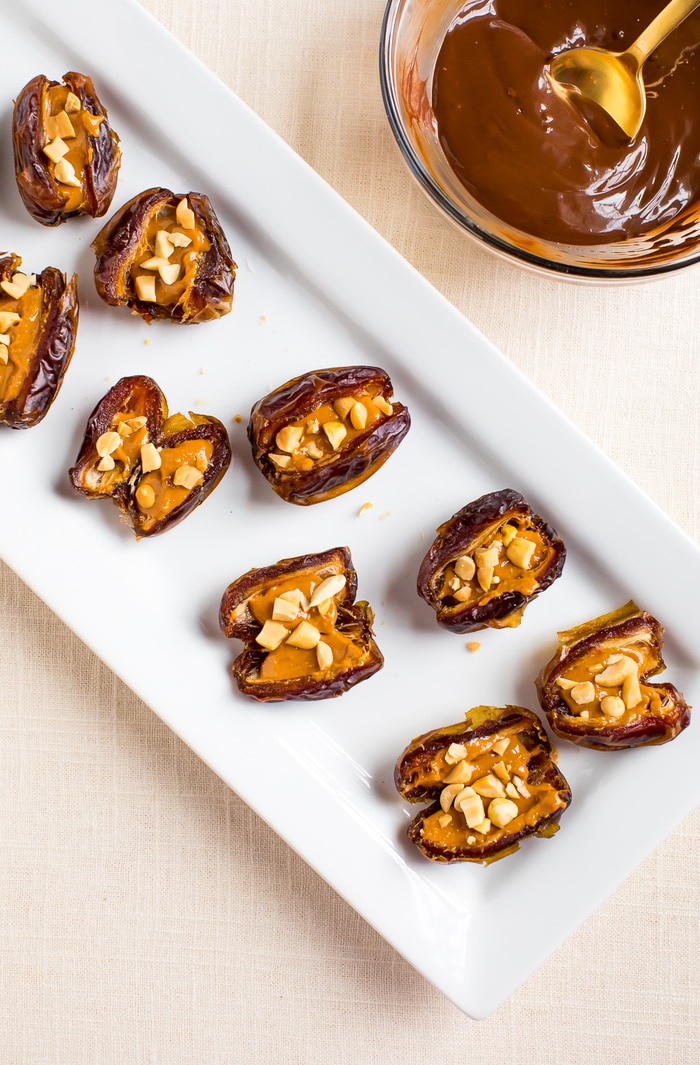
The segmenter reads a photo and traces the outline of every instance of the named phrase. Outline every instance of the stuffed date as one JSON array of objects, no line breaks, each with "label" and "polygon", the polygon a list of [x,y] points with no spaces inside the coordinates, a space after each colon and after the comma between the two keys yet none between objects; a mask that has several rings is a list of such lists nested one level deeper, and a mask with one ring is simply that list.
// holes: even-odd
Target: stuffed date
[{"label": "stuffed date", "polygon": [[559,819],[572,800],[569,786],[555,763],[547,736],[537,716],[521,706],[478,706],[468,711],[461,723],[434,730],[415,738],[402,753],[395,768],[395,784],[402,797],[411,803],[426,802],[431,804],[411,820],[407,835],[425,857],[443,863],[466,861],[488,864],[516,851],[521,841],[529,836],[551,837],[559,828]]},{"label": "stuffed date", "polygon": [[387,373],[374,366],[351,366],[313,371],[287,382],[257,402],[251,412],[248,430],[254,461],[279,496],[289,502],[301,505],[314,504],[340,495],[362,483],[381,467],[398,446],[410,427],[410,417],[406,407],[393,399],[393,387]]},{"label": "stuffed date", "polygon": [[223,595],[220,610],[220,623],[225,636],[242,640],[246,646],[233,664],[233,673],[240,691],[258,701],[317,700],[338,696],[381,669],[384,659],[372,636],[373,612],[366,601],[355,602],[357,578],[348,547],[338,547],[321,553],[285,559],[272,566],[251,570],[230,584]]},{"label": "stuffed date", "polygon": [[522,495],[510,488],[487,494],[468,504],[437,529],[437,536],[420,565],[417,584],[418,593],[434,610],[439,624],[457,633],[465,633],[489,627],[498,628],[519,626],[526,606],[561,575],[566,555],[565,545],[552,527],[534,513]]},{"label": "stuffed date", "polygon": [[98,294],[109,305],[127,307],[147,321],[165,318],[178,323],[195,324],[216,319],[230,312],[233,300],[236,269],[227,240],[208,197],[200,193],[175,194],[167,189],[157,187],[142,192],[121,207],[102,229],[93,243],[96,259],[94,274]]},{"label": "stuffed date", "polygon": [[19,429],[32,427],[44,418],[57,395],[74,351],[79,315],[79,306],[76,274],[69,280],[57,268],[47,267],[40,274],[30,275],[20,270],[22,260],[15,254],[0,255],[0,422]]},{"label": "stuffed date", "polygon": [[630,602],[617,610],[558,634],[559,648],[537,677],[536,685],[541,705],[555,734],[585,747],[600,750],[610,750],[665,743],[675,738],[690,722],[690,709],[681,693],[671,684],[649,683],[649,678],[665,670],[662,652],[664,629],[653,616]]},{"label": "stuffed date", "polygon": [[116,188],[121,159],[118,137],[111,128],[106,110],[99,99],[91,78],[76,72],[67,72],[61,83],[49,80],[44,74],[34,77],[22,90],[15,101],[12,130],[16,179],[22,201],[34,219],[47,226],[57,225],[76,215],[99,217],[105,214],[111,204]]},{"label": "stuffed date", "polygon": [[216,418],[189,413],[189,417],[182,414],[169,415],[165,397],[155,381],[144,376],[122,378],[98,403],[89,418],[83,443],[75,464],[70,471],[70,479],[75,489],[90,499],[111,499],[118,508],[123,521],[132,528],[137,538],[156,535],[180,522],[212,492],[226,471],[231,461],[231,447],[225,427]]}]

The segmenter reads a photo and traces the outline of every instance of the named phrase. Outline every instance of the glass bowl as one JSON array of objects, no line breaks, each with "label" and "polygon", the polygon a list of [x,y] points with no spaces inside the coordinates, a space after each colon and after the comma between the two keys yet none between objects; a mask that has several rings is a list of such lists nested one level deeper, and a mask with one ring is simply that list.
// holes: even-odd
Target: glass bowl
[{"label": "glass bowl", "polygon": [[391,129],[409,169],[432,203],[466,233],[501,256],[549,276],[556,275],[572,279],[619,282],[654,278],[700,262],[700,218],[696,213],[679,218],[661,231],[611,243],[571,245],[549,242],[512,227],[481,206],[460,182],[447,161],[439,141],[431,103],[433,75],[437,56],[447,31],[460,11],[466,6],[466,0],[389,0],[383,19],[380,50],[380,76],[383,99]]}]

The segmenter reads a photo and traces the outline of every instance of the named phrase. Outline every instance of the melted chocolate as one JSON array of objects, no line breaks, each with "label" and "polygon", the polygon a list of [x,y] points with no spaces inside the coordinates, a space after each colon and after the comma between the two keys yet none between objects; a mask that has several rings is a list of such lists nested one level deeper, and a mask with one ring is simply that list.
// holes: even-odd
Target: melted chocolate
[{"label": "melted chocolate", "polygon": [[650,57],[643,68],[648,100],[644,125],[632,143],[587,119],[553,89],[546,73],[547,62],[555,52],[585,43],[623,52],[661,9],[664,0],[638,0],[633,6],[624,0],[495,0],[474,0],[466,5],[446,35],[436,63],[432,101],[440,141],[452,169],[475,199],[503,221],[536,237],[564,244],[601,244],[658,232],[682,214],[695,214],[700,198],[700,14],[691,15]]}]

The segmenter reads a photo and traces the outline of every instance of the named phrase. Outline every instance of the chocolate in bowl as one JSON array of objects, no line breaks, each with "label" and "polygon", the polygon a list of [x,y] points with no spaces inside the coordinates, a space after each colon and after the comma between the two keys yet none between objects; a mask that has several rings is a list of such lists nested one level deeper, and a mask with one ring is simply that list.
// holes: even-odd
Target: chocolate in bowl
[{"label": "chocolate in bowl", "polygon": [[649,96],[646,121],[633,143],[604,139],[554,93],[543,72],[548,58],[555,52],[584,42],[622,51],[661,8],[661,0],[642,0],[632,8],[622,0],[563,0],[532,5],[528,0],[493,0],[487,6],[477,0],[389,0],[383,24],[381,56],[382,91],[390,124],[409,168],[431,200],[461,228],[498,253],[542,272],[579,279],[622,281],[655,277],[700,261],[700,178],[695,162],[700,151],[700,105],[695,87],[700,78],[700,12],[691,15],[646,62],[644,74]]}]

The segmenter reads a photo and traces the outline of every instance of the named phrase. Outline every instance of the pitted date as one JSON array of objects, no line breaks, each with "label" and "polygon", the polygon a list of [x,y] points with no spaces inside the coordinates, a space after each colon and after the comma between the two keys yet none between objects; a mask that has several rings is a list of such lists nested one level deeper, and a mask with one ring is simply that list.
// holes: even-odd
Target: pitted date
[{"label": "pitted date", "polygon": [[225,427],[217,418],[190,413],[188,417],[182,414],[169,415],[165,397],[155,381],[145,375],[122,378],[100,401],[90,415],[82,447],[69,475],[75,489],[90,499],[111,499],[118,508],[123,521],[132,528],[137,538],[156,535],[180,522],[211,493],[225,473],[231,461],[231,447]]},{"label": "pitted date", "polygon": [[534,513],[522,495],[510,488],[487,494],[468,504],[437,529],[437,536],[420,565],[417,583],[418,594],[434,609],[439,624],[457,633],[465,633],[488,627],[499,628],[519,626],[526,606],[561,575],[566,555],[565,545],[551,526]]},{"label": "pitted date", "polygon": [[649,683],[649,678],[665,670],[662,652],[664,631],[662,625],[651,615],[630,602],[617,610],[558,634],[559,648],[537,677],[536,685],[541,705],[554,732],[559,736],[582,746],[599,750],[610,750],[665,743],[675,738],[690,722],[690,709],[681,693],[671,684]]},{"label": "pitted date", "polygon": [[57,225],[76,215],[103,216],[108,209],[115,193],[121,161],[119,139],[110,126],[107,110],[103,106],[89,77],[77,72],[67,72],[61,82],[50,81],[45,75],[37,75],[22,90],[15,101],[12,130],[16,181],[22,201],[34,219],[47,226]]},{"label": "pitted date", "polygon": [[414,739],[401,754],[395,769],[395,786],[404,799],[412,803],[430,803],[409,824],[408,837],[426,858],[443,863],[467,861],[488,864],[516,851],[521,841],[530,836],[550,837],[558,830],[560,818],[572,800],[569,785],[553,760],[553,752],[540,721],[531,711],[519,706],[478,706],[468,711],[463,722],[431,731]]},{"label": "pitted date", "polygon": [[16,429],[31,428],[43,419],[57,395],[74,351],[79,315],[77,274],[69,280],[57,268],[47,267],[40,274],[30,275],[20,270],[22,259],[14,254],[0,255],[0,421]]},{"label": "pitted date", "polygon": [[165,318],[178,323],[195,324],[217,319],[229,313],[233,302],[236,267],[225,235],[208,196],[193,192],[177,195],[167,189],[156,187],[140,193],[119,209],[106,224],[93,242],[96,259],[94,274],[98,294],[108,305],[128,307],[147,321]]},{"label": "pitted date", "polygon": [[225,636],[243,641],[245,647],[232,666],[234,677],[240,692],[262,702],[289,700],[318,700],[338,696],[380,670],[384,660],[372,634],[373,612],[366,601],[355,602],[357,578],[348,547],[338,547],[324,552],[281,560],[274,565],[251,570],[230,584],[223,595],[220,608],[220,623]]},{"label": "pitted date", "polygon": [[399,445],[411,426],[407,407],[393,399],[393,387],[387,373],[374,366],[351,366],[312,371],[287,382],[257,402],[252,409],[248,427],[248,434],[255,463],[280,497],[293,504],[310,505],[338,496],[361,484],[380,468]]}]

